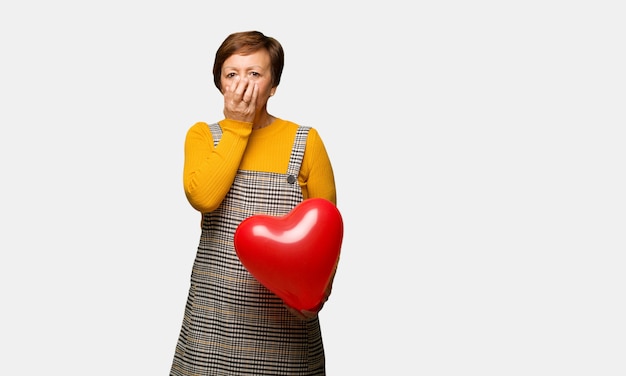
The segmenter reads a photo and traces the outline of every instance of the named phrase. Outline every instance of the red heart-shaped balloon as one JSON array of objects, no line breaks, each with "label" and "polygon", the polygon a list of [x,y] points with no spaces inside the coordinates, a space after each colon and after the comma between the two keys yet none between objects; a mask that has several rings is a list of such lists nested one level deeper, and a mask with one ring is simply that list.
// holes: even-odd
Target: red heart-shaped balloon
[{"label": "red heart-shaped balloon", "polygon": [[282,299],[284,303],[298,310],[312,310],[323,301],[326,288],[330,282],[339,258],[343,235],[343,220],[337,208],[331,201],[320,198],[305,199],[284,216],[254,215],[247,218],[240,223],[234,234],[234,246],[240,260],[246,269],[262,284]]}]

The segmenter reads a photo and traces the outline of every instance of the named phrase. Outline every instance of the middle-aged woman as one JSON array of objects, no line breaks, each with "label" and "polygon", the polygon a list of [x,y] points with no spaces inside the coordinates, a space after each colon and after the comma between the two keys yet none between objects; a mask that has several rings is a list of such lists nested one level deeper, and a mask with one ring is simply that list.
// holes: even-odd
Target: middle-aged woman
[{"label": "middle-aged woman", "polygon": [[[257,31],[232,33],[222,43],[216,52],[213,70],[215,84],[224,97],[224,119],[212,124],[198,122],[189,129],[186,137],[183,176],[184,190],[190,204],[202,214],[202,231],[192,270],[190,287],[170,375],[325,375],[325,356],[318,313],[324,302],[311,311],[297,311],[288,307],[274,294],[258,282],[242,265],[235,252],[233,238],[238,224],[247,217],[258,214],[283,216],[304,200],[310,198],[324,198],[336,204],[336,193],[333,169],[323,142],[316,130],[271,115],[267,109],[267,102],[275,93],[280,82],[284,63],[284,50],[277,40]],[[326,297],[330,294],[332,279]]]}]

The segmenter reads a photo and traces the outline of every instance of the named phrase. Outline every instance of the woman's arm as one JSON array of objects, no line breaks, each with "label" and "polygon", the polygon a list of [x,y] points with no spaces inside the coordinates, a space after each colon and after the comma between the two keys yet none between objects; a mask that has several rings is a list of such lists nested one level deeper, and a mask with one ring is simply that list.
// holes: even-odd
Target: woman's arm
[{"label": "woman's arm", "polygon": [[213,147],[213,139],[207,123],[197,123],[189,129],[185,139],[183,179],[184,189],[187,199],[194,208],[202,213],[213,211],[219,206],[232,185],[247,144],[252,128],[252,123],[229,120],[224,120],[219,123],[222,129],[222,137],[217,147]]}]

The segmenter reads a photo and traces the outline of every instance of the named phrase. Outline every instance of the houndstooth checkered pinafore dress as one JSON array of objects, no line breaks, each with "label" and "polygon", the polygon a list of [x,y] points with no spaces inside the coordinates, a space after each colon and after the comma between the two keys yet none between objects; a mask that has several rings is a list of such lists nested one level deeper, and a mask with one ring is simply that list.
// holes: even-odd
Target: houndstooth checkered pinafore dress
[{"label": "houndstooth checkered pinafore dress", "polygon": [[[304,199],[297,179],[304,153],[309,127],[300,126],[297,131],[286,174],[239,170],[229,192],[218,209],[203,215],[201,238],[192,270],[191,283],[182,326],[170,372],[170,376],[196,375],[325,375],[325,358],[320,326],[318,318],[302,321],[289,313],[280,299],[257,281],[243,266],[237,256],[233,244],[233,237],[238,224],[250,215],[259,214],[280,216],[287,213]],[[216,146],[221,138],[221,129],[217,123],[210,126]]]}]

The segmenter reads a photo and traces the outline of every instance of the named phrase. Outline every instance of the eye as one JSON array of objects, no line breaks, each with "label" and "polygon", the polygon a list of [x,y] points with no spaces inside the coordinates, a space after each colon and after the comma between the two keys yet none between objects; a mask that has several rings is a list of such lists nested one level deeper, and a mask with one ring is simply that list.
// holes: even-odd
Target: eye
[{"label": "eye", "polygon": [[258,77],[261,75],[257,72],[251,71],[253,72],[248,73],[252,76],[254,77]]},{"label": "eye", "polygon": [[226,78],[233,78],[235,75],[235,73],[233,72],[226,74]]}]

